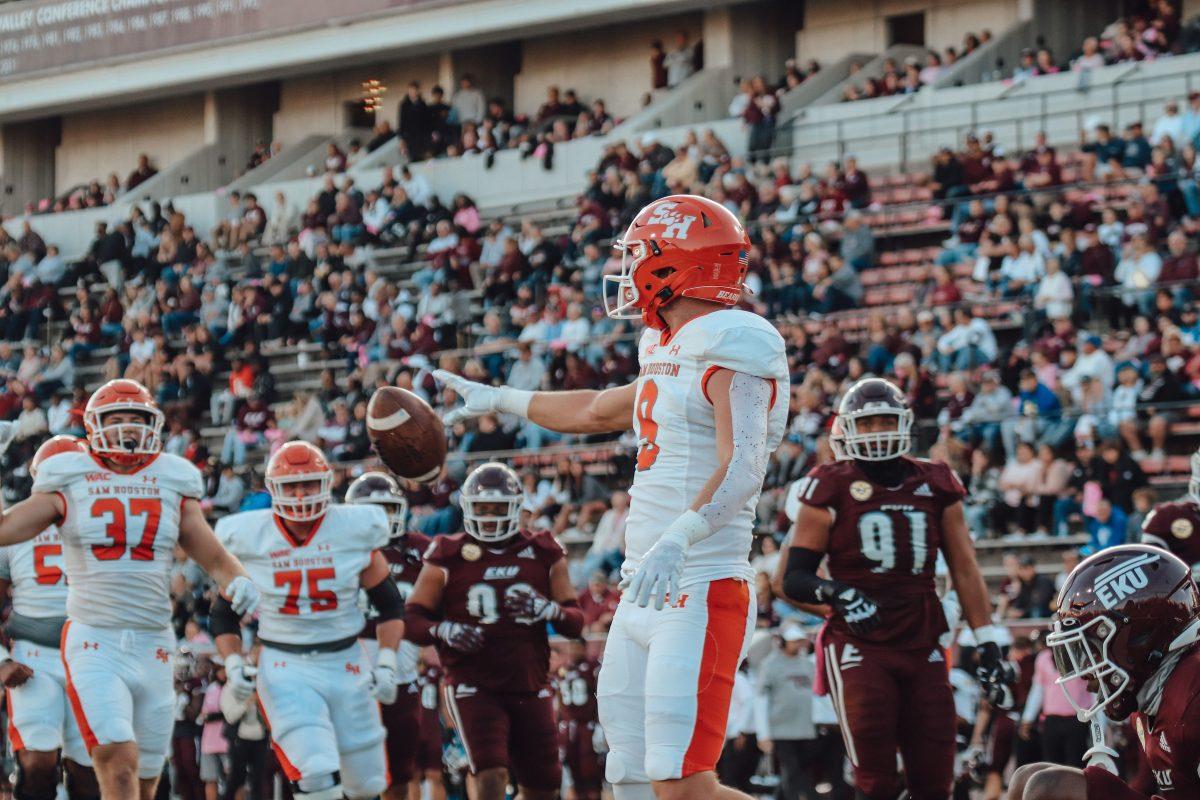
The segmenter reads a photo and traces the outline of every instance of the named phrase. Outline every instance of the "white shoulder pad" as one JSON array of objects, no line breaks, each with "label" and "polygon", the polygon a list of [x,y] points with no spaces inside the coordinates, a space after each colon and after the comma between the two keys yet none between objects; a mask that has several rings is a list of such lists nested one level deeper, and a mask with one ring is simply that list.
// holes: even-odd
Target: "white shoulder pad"
[{"label": "white shoulder pad", "polygon": [[777,330],[757,314],[741,311],[731,310],[712,313],[711,317],[720,318],[720,324],[715,324],[707,344],[705,359],[708,364],[753,376],[780,381],[788,381],[789,371],[784,340]]},{"label": "white shoulder pad", "polygon": [[390,537],[390,526],[387,514],[381,506],[366,504],[356,505],[342,504],[335,507],[340,518],[338,525],[345,528],[345,533],[362,542],[364,547],[374,550],[386,546]]},{"label": "white shoulder pad", "polygon": [[259,539],[265,524],[269,523],[270,510],[257,509],[252,511],[240,512],[227,515],[218,520],[214,530],[218,539],[225,548],[235,555],[246,552],[245,542]]},{"label": "white shoulder pad", "polygon": [[154,464],[156,477],[173,490],[185,497],[199,500],[203,498],[205,494],[203,476],[197,467],[189,461],[181,457],[167,453],[162,453]]},{"label": "white shoulder pad", "polygon": [[69,451],[54,455],[42,462],[37,471],[37,475],[31,491],[50,493],[62,491],[72,484],[83,479],[84,475],[90,472],[101,472],[105,469],[96,463],[89,454]]}]

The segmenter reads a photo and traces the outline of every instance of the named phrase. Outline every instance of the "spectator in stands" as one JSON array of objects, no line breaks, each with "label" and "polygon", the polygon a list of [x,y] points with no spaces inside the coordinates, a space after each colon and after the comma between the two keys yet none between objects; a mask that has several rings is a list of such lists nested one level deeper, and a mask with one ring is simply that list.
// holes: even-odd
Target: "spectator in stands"
[{"label": "spectator in stands", "polygon": [[811,688],[815,675],[814,662],[808,656],[808,636],[797,624],[784,626],[778,637],[777,644],[758,667],[755,689],[755,723],[758,748],[768,756],[774,756],[780,763],[780,796],[788,798],[816,797],[816,786],[814,778],[815,745],[817,733],[813,720],[813,696]]},{"label": "spectator in stands", "polygon": [[1116,545],[1123,544],[1126,540],[1128,525],[1127,517],[1124,511],[1107,498],[1102,498],[1098,501],[1094,515],[1086,516],[1086,524],[1089,540],[1086,550],[1089,555]]},{"label": "spectator in stands", "polygon": [[1183,138],[1184,125],[1185,121],[1183,116],[1179,112],[1178,102],[1170,101],[1164,106],[1164,115],[1155,122],[1148,143],[1156,147],[1161,145],[1165,139],[1169,139],[1173,147],[1180,148],[1186,143]]},{"label": "spectator in stands", "polygon": [[661,40],[656,39],[650,44],[651,90],[668,88],[668,77],[666,65],[666,55]]},{"label": "spectator in stands", "polygon": [[859,271],[871,268],[875,265],[876,247],[874,235],[861,212],[852,207],[844,216],[841,242],[839,246],[839,253],[844,262]]},{"label": "spectator in stands", "polygon": [[485,96],[474,84],[472,74],[466,73],[460,77],[459,88],[455,93],[451,104],[453,121],[459,126],[469,123],[482,123],[486,112]]},{"label": "spectator in stands", "polygon": [[405,96],[400,105],[397,129],[407,152],[413,160],[422,160],[428,156],[433,125],[430,112],[424,98],[418,81],[412,81],[407,85]]},{"label": "spectator in stands", "polygon": [[1064,425],[1061,402],[1054,392],[1040,382],[1033,370],[1025,369],[1020,376],[1020,391],[1017,398],[1017,416],[1006,418],[1001,425],[1001,435],[1007,458],[1011,460],[1015,459],[1017,440],[1036,444],[1047,443],[1056,447],[1073,433],[1074,425],[1069,419]]},{"label": "spectator in stands", "polygon": [[1093,140],[1089,141],[1085,130],[1080,131],[1080,147],[1084,155],[1081,165],[1082,177],[1085,182],[1091,182],[1097,180],[1116,180],[1124,177],[1123,164],[1125,153],[1125,141],[1112,135],[1110,127],[1104,123],[1096,126]]},{"label": "spectator in stands", "polygon": [[578,594],[578,603],[584,615],[585,633],[598,634],[605,634],[610,626],[621,596],[609,586],[607,573],[601,569],[590,573],[586,587]]},{"label": "spectator in stands", "polygon": [[696,56],[695,47],[689,44],[687,32],[680,30],[675,35],[675,48],[665,56],[664,63],[667,75],[667,88],[674,88],[693,74],[696,70]]},{"label": "spectator in stands", "polygon": [[1096,37],[1092,36],[1086,38],[1083,43],[1081,54],[1071,62],[1071,70],[1080,71],[1100,68],[1106,65],[1106,59],[1100,51],[1099,41]]},{"label": "spectator in stands", "polygon": [[999,474],[998,487],[1002,495],[1003,503],[997,505],[998,517],[997,522],[1002,533],[1009,531],[1015,526],[1022,534],[1028,535],[1035,530],[1040,499],[1039,487],[1043,478],[1043,468],[1041,463],[1035,459],[1033,445],[1024,441],[1017,444],[1015,458],[1009,459]]},{"label": "spectator in stands", "polygon": [[1125,539],[1127,543],[1137,543],[1141,541],[1142,535],[1142,525],[1145,519],[1151,512],[1158,502],[1158,494],[1153,488],[1143,487],[1134,491],[1132,495],[1133,508],[1128,516]]},{"label": "spectator in stands", "polygon": [[1153,287],[1158,280],[1163,267],[1162,258],[1154,249],[1147,234],[1139,232],[1132,235],[1115,270],[1114,278],[1125,289],[1120,294],[1120,304],[1116,306],[1116,327],[1122,327],[1137,313],[1148,315],[1152,313],[1155,293]]},{"label": "spectator in stands", "polygon": [[984,372],[980,380],[980,387],[971,403],[963,412],[961,418],[969,442],[979,445],[989,453],[994,453],[1000,442],[1001,422],[1011,417],[1013,410],[1013,395],[1000,381],[1000,373],[992,368]]},{"label": "spectator in stands", "polygon": [[1050,648],[1045,648],[1036,656],[1032,686],[1021,714],[1020,737],[1025,740],[1034,739],[1035,724],[1041,725],[1041,757],[1053,763],[1076,767],[1083,767],[1083,757],[1090,744],[1088,725],[1077,718],[1075,707],[1088,708],[1094,703],[1083,679],[1074,679],[1064,684],[1058,684],[1059,674]]},{"label": "spectator in stands", "polygon": [[1054,599],[1054,587],[1052,581],[1038,572],[1036,559],[1031,555],[1027,554],[1020,557],[1017,573],[1017,580],[1000,599],[1000,613],[1004,619],[1044,619],[1049,617],[1051,612],[1050,606]]},{"label": "spectator in stands", "polygon": [[157,174],[157,169],[150,164],[149,156],[142,152],[137,159],[137,164],[134,170],[128,176],[125,183],[125,191],[131,191]]}]

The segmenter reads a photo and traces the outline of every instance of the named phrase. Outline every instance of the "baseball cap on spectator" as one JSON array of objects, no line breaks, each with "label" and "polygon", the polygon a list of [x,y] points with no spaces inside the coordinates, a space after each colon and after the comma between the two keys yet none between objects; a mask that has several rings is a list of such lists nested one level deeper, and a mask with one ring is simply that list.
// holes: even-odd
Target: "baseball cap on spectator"
[{"label": "baseball cap on spectator", "polygon": [[781,638],[786,642],[807,641],[808,637],[807,633],[799,626],[792,625],[784,628],[781,634]]},{"label": "baseball cap on spectator", "polygon": [[1022,567],[1029,567],[1036,566],[1036,560],[1032,554],[1025,554],[1020,557],[1019,564]]}]

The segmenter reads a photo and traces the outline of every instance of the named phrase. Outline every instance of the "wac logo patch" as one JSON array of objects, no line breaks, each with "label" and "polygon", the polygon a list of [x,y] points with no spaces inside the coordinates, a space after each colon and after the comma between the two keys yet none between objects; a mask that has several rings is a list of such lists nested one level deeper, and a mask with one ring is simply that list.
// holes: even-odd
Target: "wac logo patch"
[{"label": "wac logo patch", "polygon": [[1144,568],[1160,560],[1161,556],[1148,554],[1119,565],[1101,574],[1096,581],[1095,595],[1106,609],[1113,609],[1122,601],[1148,585],[1148,579]]}]

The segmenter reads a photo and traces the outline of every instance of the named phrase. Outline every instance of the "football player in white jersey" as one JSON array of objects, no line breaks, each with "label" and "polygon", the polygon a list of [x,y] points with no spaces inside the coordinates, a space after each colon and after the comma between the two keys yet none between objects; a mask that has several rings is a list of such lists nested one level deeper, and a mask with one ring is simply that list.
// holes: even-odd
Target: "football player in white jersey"
[{"label": "football player in white jersey", "polygon": [[58,453],[40,464],[30,497],[7,510],[0,522],[0,545],[12,545],[34,538],[54,524],[61,533],[68,586],[61,650],[68,698],[106,800],[151,799],[170,745],[174,707],[171,660],[176,646],[171,624],[170,574],[176,543],[210,575],[236,609],[246,614],[257,606],[258,592],[240,563],[220,545],[199,508],[204,486],[199,471],[183,458],[161,452],[163,415],[145,388],[132,380],[113,380],[96,390],[83,411],[88,451]]},{"label": "football player in white jersey", "polygon": [[465,404],[447,414],[447,423],[496,411],[520,416],[551,430],[582,434],[634,430],[640,440],[627,525],[623,596],[611,628],[598,681],[599,714],[611,749],[605,770],[617,800],[671,799],[724,800],[746,796],[719,784],[713,771],[723,745],[734,676],[746,650],[756,613],[749,556],[754,515],[769,456],[781,441],[787,418],[789,371],[782,336],[760,316],[731,308],[741,297],[750,242],[740,222],[725,207],[701,197],[677,194],[642,208],[617,246],[624,252],[622,273],[604,278],[616,288],[615,298],[604,292],[609,316],[642,319],[647,326],[639,345],[640,376],[635,383],[602,391],[532,392],[481,385],[439,370],[434,375],[454,389]]},{"label": "football player in white jersey", "polygon": [[[390,704],[396,699],[398,676],[397,649],[404,634],[403,603],[381,549],[390,541],[391,523],[380,505],[331,505],[333,472],[321,450],[306,442],[294,441],[284,445],[270,458],[264,480],[272,501],[271,508],[226,516],[217,524],[218,539],[243,562],[263,594],[257,633],[262,645],[255,677],[244,662],[237,616],[223,600],[213,604],[212,627],[232,691],[243,701],[256,687],[276,754],[298,800],[334,800],[378,797],[387,787],[387,768],[379,703]],[[357,599],[361,587],[378,613],[375,627],[379,650],[375,665],[358,639],[366,620]]]},{"label": "football player in white jersey", "polygon": [[[57,796],[60,756],[69,800],[99,799],[99,788],[78,726],[71,714],[59,646],[66,619],[67,582],[62,565],[62,540],[58,529],[52,525],[32,540],[0,548],[0,598],[11,592],[12,610],[4,627],[12,646],[11,653],[0,644],[0,679],[7,691],[10,741],[17,758],[17,777],[13,790],[14,800],[52,800]],[[69,436],[56,436],[41,444],[29,465],[30,476],[36,478],[38,468],[47,458],[62,452],[87,452],[82,440]]]}]

